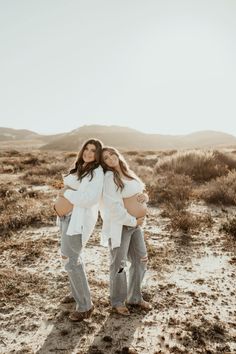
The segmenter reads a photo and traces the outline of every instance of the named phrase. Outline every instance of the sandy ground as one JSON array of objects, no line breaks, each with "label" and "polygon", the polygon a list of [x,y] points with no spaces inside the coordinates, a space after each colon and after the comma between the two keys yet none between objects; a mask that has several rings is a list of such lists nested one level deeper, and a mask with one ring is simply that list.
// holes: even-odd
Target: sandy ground
[{"label": "sandy ground", "polygon": [[[151,252],[149,266],[145,279],[143,289],[144,298],[152,302],[153,310],[147,314],[133,311],[130,317],[121,318],[110,312],[108,286],[108,275],[109,259],[107,250],[99,245],[99,224],[96,229],[84,252],[83,258],[85,262],[95,309],[90,319],[79,323],[71,323],[68,319],[69,312],[74,309],[74,303],[63,304],[62,300],[69,290],[67,275],[61,267],[59,250],[58,230],[57,226],[37,229],[28,229],[18,233],[4,243],[0,269],[6,280],[5,287],[7,291],[1,299],[0,318],[1,322],[0,343],[0,352],[5,354],[16,353],[58,354],[107,353],[194,353],[236,353],[236,307],[235,270],[236,260],[234,242],[219,232],[219,225],[224,217],[224,212],[219,208],[210,210],[214,223],[212,229],[200,231],[190,235],[173,234],[168,228],[168,220],[161,217],[159,209],[151,208],[145,229],[145,236]],[[206,208],[202,205],[192,206],[200,212]]]}]

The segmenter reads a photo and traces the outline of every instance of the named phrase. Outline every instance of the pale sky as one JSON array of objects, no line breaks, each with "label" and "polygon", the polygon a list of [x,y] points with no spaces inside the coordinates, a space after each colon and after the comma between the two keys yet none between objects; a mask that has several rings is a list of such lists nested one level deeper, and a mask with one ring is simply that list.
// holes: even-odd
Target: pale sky
[{"label": "pale sky", "polygon": [[236,135],[236,0],[56,0],[0,0],[0,126],[22,129],[28,129],[41,133],[53,133],[66,132],[87,124],[117,125],[126,126],[148,133],[173,134],[184,134],[202,130],[216,130]]}]

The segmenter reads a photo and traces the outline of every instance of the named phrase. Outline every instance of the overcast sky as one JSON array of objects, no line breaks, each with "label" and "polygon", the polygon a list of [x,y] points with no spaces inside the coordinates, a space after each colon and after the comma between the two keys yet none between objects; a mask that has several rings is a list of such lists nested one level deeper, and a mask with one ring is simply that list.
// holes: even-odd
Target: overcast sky
[{"label": "overcast sky", "polygon": [[0,0],[0,126],[33,130],[40,133],[53,133],[66,132],[87,124],[122,125],[146,132],[165,134],[184,134],[201,130],[214,130],[227,132],[236,135],[236,0],[55,0]]}]

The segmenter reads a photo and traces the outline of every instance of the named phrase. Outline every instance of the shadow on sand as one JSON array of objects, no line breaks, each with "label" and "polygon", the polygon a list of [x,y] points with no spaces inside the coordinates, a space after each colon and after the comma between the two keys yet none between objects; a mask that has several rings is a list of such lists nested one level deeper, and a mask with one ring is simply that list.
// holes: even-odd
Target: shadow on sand
[{"label": "shadow on sand", "polygon": [[81,354],[87,353],[91,354],[114,353],[120,354],[127,353],[136,353],[131,344],[134,338],[134,333],[136,337],[142,325],[142,320],[146,313],[137,313],[134,309],[129,317],[122,317],[118,315],[110,313],[107,307],[103,304],[95,305],[95,310],[90,319],[74,323],[68,320],[69,312],[74,308],[74,304],[59,304],[57,316],[53,319],[44,322],[40,330],[43,333],[48,332],[46,339],[41,348],[37,349],[36,354],[50,354],[55,353],[68,354],[72,353]]}]

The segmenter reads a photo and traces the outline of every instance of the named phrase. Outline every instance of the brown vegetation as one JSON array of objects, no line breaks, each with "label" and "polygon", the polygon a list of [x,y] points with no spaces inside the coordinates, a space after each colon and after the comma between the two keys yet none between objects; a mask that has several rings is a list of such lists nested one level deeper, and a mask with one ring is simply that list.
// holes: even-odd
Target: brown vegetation
[{"label": "brown vegetation", "polygon": [[206,184],[200,194],[201,198],[207,202],[207,203],[227,205],[236,205],[236,171],[232,171],[234,172],[229,172],[226,176],[222,176],[215,179]]},{"label": "brown vegetation", "polygon": [[233,155],[231,156],[218,151],[210,151],[206,152],[202,151],[193,151],[191,152],[184,152],[178,153],[170,157],[162,159],[156,164],[154,172],[156,176],[157,175],[165,173],[169,171],[173,172],[177,174],[182,174],[187,175],[192,178],[196,182],[203,182],[208,181],[214,178],[226,175],[230,171],[236,168],[236,160]]},{"label": "brown vegetation", "polygon": [[220,229],[220,231],[222,231],[230,235],[236,240],[236,217],[232,217],[234,218],[230,218],[225,222],[223,223]]},{"label": "brown vegetation", "polygon": [[[197,161],[190,153],[189,159],[176,160],[176,152],[159,152],[151,151],[126,153],[126,157],[138,176],[145,181],[150,198],[149,214],[144,229],[149,259],[143,292],[144,298],[152,303],[154,309],[149,313],[142,314],[135,310],[131,310],[131,317],[127,319],[114,317],[110,312],[108,274],[109,260],[108,251],[99,245],[101,218],[84,251],[86,267],[95,310],[91,318],[86,322],[74,325],[68,321],[68,313],[74,309],[74,304],[61,304],[61,300],[68,292],[68,281],[66,273],[61,271],[60,258],[58,251],[58,229],[54,227],[56,218],[52,206],[53,200],[62,184],[61,174],[69,168],[78,153],[35,152],[21,153],[16,151],[0,152],[0,197],[2,202],[0,206],[1,257],[2,263],[0,270],[0,298],[4,332],[0,340],[3,352],[16,353],[78,352],[82,353],[139,352],[165,352],[194,354],[198,352],[226,353],[235,348],[234,325],[230,320],[234,314],[232,299],[235,294],[233,286],[235,257],[231,246],[235,244],[236,220],[232,215],[233,207],[223,208],[207,205],[204,201],[219,204],[235,205],[235,165],[231,154],[219,152],[209,153],[213,161],[203,164],[205,153],[197,152],[192,153],[200,156],[201,163],[196,164],[185,173],[183,166]],[[169,153],[169,159],[175,160],[175,170],[169,167],[158,171],[153,165],[158,157],[158,165],[165,162]],[[214,257],[218,267],[208,270],[204,268],[204,261],[209,266],[209,257]],[[217,170],[214,164],[220,166],[218,178],[213,177]],[[224,223],[226,210],[229,217]],[[15,340],[16,327],[19,339]],[[40,229],[44,224],[50,227]],[[188,231],[191,237],[186,237]]]}]

